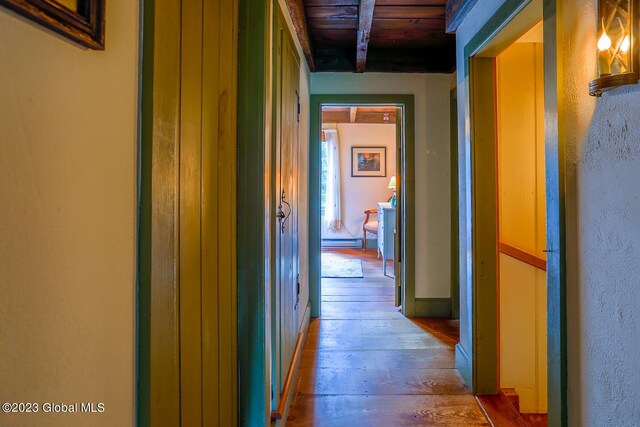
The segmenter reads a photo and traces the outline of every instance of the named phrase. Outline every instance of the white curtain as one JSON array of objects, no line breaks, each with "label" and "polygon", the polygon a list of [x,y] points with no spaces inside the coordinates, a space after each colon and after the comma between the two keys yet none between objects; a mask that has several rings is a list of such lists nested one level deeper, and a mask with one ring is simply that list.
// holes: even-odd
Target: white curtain
[{"label": "white curtain", "polygon": [[327,170],[326,197],[324,219],[324,223],[328,230],[335,231],[340,230],[342,221],[341,218],[341,209],[340,202],[341,198],[340,169],[340,147],[338,133],[337,129],[328,129],[324,131],[325,133],[325,138],[327,146]]}]

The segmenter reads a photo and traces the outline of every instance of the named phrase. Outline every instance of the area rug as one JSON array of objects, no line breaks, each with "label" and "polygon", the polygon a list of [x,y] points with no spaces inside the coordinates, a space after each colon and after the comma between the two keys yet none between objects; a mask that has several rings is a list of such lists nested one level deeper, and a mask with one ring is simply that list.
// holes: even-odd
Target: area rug
[{"label": "area rug", "polygon": [[322,253],[322,261],[321,270],[323,278],[362,278],[363,274],[362,261],[358,259],[347,259],[335,254],[329,253]]}]

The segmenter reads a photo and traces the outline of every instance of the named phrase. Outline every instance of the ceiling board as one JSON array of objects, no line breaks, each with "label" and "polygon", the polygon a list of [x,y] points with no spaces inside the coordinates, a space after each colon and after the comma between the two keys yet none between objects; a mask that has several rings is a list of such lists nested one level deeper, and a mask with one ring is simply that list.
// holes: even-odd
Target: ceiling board
[{"label": "ceiling board", "polygon": [[390,112],[374,111],[369,112],[358,109],[355,116],[355,120],[352,120],[349,110],[343,111],[331,111],[323,108],[322,117],[322,123],[325,124],[350,123],[363,124],[396,124],[396,116],[395,111]]},{"label": "ceiling board", "polygon": [[383,18],[408,18],[412,19],[429,18],[436,18],[445,19],[445,6],[385,6],[377,5],[374,11],[374,19]]},{"label": "ceiling board", "polygon": [[[373,0],[300,0],[304,5],[309,31],[309,37],[316,55],[322,64],[318,67],[318,71],[356,71],[356,59],[359,55],[360,70],[368,71],[439,72],[451,72],[454,68],[455,36],[445,34],[445,20],[446,0],[375,0],[370,31],[363,31],[360,45],[358,45],[358,32],[362,3]],[[431,58],[425,59],[425,52],[431,52]],[[373,55],[373,62],[369,62],[369,55]],[[369,48],[373,48],[376,52],[371,53]]]},{"label": "ceiling board", "polygon": [[355,6],[357,7],[359,3],[358,0],[305,0],[304,3],[307,8],[311,7],[322,6]]},{"label": "ceiling board", "polygon": [[307,15],[310,20],[317,19],[358,19],[358,6],[346,6],[342,7],[328,6],[322,6],[320,7],[307,7]]},{"label": "ceiling board", "polygon": [[351,30],[339,30],[315,29],[312,34],[312,39],[316,48],[330,47],[337,48],[344,48],[353,47],[355,50],[357,32],[355,29]]},{"label": "ceiling board", "polygon": [[[435,18],[433,19],[374,19],[372,28],[382,30],[406,30],[410,31],[419,30],[439,30],[444,24],[444,18],[440,19]],[[418,36],[414,38],[418,41]]]},{"label": "ceiling board", "polygon": [[338,19],[322,18],[320,19],[314,19],[309,21],[309,26],[312,30],[318,29],[355,30],[357,29],[358,22],[357,19]]}]

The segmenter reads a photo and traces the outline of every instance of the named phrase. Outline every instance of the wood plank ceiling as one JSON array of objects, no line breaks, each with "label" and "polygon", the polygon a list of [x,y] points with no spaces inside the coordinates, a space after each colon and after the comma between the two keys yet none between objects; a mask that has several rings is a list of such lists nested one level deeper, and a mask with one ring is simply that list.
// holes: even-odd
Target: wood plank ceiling
[{"label": "wood plank ceiling", "polygon": [[455,35],[445,33],[445,16],[446,0],[286,0],[295,27],[311,71],[378,72],[438,72],[449,73],[455,71]]}]

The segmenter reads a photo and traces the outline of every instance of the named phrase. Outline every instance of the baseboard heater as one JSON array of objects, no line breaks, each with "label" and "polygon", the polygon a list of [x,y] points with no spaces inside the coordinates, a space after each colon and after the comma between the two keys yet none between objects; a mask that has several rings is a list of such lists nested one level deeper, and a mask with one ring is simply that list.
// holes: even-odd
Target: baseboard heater
[{"label": "baseboard heater", "polygon": [[322,248],[362,248],[362,238],[348,238],[332,239],[322,238]]}]

